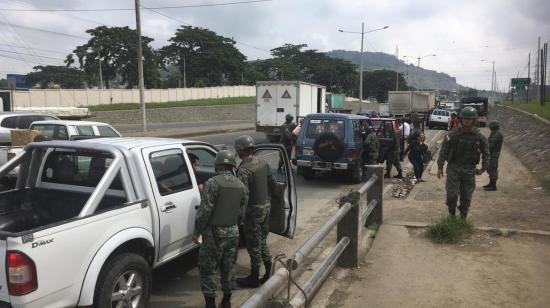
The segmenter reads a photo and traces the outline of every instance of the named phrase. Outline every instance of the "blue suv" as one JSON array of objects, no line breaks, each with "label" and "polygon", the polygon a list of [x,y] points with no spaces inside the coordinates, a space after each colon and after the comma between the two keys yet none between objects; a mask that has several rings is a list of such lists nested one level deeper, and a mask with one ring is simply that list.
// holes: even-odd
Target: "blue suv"
[{"label": "blue suv", "polygon": [[295,149],[295,156],[299,174],[303,175],[306,180],[313,179],[316,171],[342,171],[347,173],[353,182],[358,183],[362,181],[363,175],[363,124],[368,118],[363,116],[346,114],[330,113],[325,114],[311,114],[306,116],[300,130]]}]

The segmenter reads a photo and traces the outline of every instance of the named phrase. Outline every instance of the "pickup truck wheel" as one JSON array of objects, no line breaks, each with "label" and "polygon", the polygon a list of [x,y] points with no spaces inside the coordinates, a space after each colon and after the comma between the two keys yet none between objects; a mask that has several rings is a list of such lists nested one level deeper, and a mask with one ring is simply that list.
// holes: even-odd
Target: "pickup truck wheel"
[{"label": "pickup truck wheel", "polygon": [[139,308],[147,307],[151,291],[152,281],[151,271],[148,263],[142,256],[132,253],[124,253],[114,257],[104,265],[101,271],[96,285],[95,296],[95,307],[106,308],[120,307]]}]

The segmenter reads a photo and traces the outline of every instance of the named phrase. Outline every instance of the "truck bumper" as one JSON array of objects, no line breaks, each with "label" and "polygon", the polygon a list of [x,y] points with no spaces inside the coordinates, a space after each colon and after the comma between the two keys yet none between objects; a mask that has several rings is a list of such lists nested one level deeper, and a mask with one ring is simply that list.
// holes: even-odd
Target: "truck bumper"
[{"label": "truck bumper", "polygon": [[310,167],[314,170],[348,170],[351,165],[347,163],[329,162],[313,161],[301,160],[297,160],[297,166],[302,167]]}]

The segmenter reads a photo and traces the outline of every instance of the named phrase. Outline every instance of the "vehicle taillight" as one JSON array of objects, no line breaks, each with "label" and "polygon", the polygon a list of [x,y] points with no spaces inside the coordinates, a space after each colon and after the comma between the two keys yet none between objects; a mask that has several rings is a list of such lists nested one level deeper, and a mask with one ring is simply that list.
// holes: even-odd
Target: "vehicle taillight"
[{"label": "vehicle taillight", "polygon": [[302,155],[303,153],[303,147],[299,146],[295,146],[295,156]]},{"label": "vehicle taillight", "polygon": [[350,160],[354,160],[356,158],[357,154],[357,149],[348,149],[348,156]]},{"label": "vehicle taillight", "polygon": [[15,153],[8,152],[7,155],[7,159],[8,161],[14,158],[16,155]]},{"label": "vehicle taillight", "polygon": [[17,296],[27,294],[36,290],[38,285],[37,280],[36,268],[34,263],[28,256],[21,252],[17,251],[9,251],[7,254],[7,264],[6,264],[8,276],[8,286],[10,295]]}]

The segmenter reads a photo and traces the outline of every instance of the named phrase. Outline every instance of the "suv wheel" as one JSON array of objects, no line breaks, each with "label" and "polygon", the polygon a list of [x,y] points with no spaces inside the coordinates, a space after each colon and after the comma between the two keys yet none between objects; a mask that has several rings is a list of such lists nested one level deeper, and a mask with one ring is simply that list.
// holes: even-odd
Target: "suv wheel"
[{"label": "suv wheel", "polygon": [[105,263],[101,271],[96,284],[94,307],[106,308],[117,307],[122,307],[143,308],[147,307],[151,291],[152,283],[152,277],[150,267],[146,260],[140,255],[133,253],[123,253],[114,257]]},{"label": "suv wheel", "polygon": [[350,171],[350,176],[353,183],[361,183],[363,178],[363,161],[361,160],[360,159]]}]

